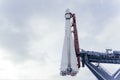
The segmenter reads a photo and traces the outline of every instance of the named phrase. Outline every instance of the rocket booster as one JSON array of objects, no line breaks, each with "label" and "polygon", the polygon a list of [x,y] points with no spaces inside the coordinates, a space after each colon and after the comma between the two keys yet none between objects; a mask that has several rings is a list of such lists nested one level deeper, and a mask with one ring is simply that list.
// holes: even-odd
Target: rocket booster
[{"label": "rocket booster", "polygon": [[71,22],[72,15],[69,10],[70,9],[67,9],[65,15],[65,34],[63,47],[62,56],[61,66],[60,70],[61,70],[60,74],[63,76],[68,75],[75,76],[78,72],[78,68],[76,54],[75,50],[73,37],[71,29],[72,25]]}]

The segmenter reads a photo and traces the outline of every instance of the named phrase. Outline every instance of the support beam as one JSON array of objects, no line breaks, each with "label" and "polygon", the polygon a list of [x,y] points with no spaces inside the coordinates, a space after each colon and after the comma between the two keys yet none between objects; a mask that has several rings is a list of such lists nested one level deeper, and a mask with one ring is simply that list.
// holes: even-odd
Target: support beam
[{"label": "support beam", "polygon": [[96,77],[98,80],[120,80],[117,78],[115,78],[107,73],[102,67],[93,65],[92,63],[88,62],[85,63],[86,65],[90,70]]},{"label": "support beam", "polygon": [[118,69],[114,75],[113,73],[113,77],[118,80],[120,79],[120,69]]}]

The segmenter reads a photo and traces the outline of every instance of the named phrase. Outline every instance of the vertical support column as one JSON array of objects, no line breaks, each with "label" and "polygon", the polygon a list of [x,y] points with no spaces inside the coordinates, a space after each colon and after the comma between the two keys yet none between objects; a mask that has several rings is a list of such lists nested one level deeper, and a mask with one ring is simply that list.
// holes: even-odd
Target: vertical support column
[{"label": "vertical support column", "polygon": [[74,43],[76,55],[78,64],[78,68],[80,68],[80,54],[79,43],[77,30],[76,23],[76,19],[75,14],[72,14],[73,20],[73,24],[72,24],[74,31],[73,29],[74,39]]}]

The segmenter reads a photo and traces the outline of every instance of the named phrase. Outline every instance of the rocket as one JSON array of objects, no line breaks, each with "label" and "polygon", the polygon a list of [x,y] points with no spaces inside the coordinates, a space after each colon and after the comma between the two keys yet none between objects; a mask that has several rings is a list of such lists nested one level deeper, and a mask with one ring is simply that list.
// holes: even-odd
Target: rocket
[{"label": "rocket", "polygon": [[78,68],[78,63],[76,54],[74,42],[74,38],[73,35],[74,35],[72,30],[72,26],[71,22],[72,14],[69,9],[67,9],[65,15],[65,34],[63,46],[62,55],[61,65],[60,70],[60,74],[63,76],[68,75],[75,76],[78,72],[79,68],[78,70],[79,66]]}]

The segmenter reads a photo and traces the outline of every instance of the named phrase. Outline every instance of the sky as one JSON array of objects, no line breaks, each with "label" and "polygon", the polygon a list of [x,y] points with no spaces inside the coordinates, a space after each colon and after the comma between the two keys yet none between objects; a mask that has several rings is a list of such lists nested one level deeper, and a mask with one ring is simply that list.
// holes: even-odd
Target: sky
[{"label": "sky", "polygon": [[[0,80],[89,80],[96,80],[96,78],[92,74],[87,67],[83,68],[80,68],[79,73],[77,76],[73,77],[68,76],[64,77],[60,76],[60,66],[62,50],[65,30],[65,16],[64,18],[65,10],[68,8],[74,13],[76,14],[77,22],[77,27],[78,31],[80,48],[82,49],[89,50],[99,51],[104,52],[106,48],[110,48],[114,50],[120,50],[120,35],[119,37],[120,31],[120,0],[0,0]],[[116,71],[120,66],[120,65],[103,65],[107,70],[111,72],[111,73]]]}]

